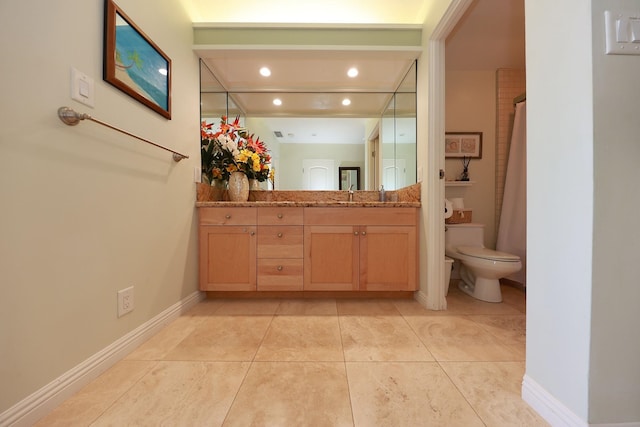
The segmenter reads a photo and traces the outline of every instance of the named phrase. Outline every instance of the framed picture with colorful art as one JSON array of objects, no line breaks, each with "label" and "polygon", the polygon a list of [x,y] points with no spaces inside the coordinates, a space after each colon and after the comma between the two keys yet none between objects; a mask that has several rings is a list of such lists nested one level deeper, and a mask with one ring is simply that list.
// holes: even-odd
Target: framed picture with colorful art
[{"label": "framed picture with colorful art", "polygon": [[107,82],[159,114],[166,118],[171,120],[171,59],[111,0],[105,0],[104,56],[103,69],[103,79]]},{"label": "framed picture with colorful art", "polygon": [[482,132],[445,132],[445,157],[448,158],[482,158]]}]

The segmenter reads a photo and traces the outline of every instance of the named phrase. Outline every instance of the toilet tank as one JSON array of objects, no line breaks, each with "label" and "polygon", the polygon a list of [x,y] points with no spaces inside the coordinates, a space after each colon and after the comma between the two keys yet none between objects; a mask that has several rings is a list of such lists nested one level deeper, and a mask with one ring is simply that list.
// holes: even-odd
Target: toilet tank
[{"label": "toilet tank", "polygon": [[445,239],[445,247],[469,246],[484,247],[484,224],[472,223],[465,223],[461,224],[446,224]]}]

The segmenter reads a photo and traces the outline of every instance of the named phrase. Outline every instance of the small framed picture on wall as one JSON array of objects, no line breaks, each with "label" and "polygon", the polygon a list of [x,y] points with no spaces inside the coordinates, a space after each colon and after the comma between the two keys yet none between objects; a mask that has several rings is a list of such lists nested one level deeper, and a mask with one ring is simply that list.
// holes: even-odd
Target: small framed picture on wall
[{"label": "small framed picture on wall", "polygon": [[461,158],[465,157],[470,158],[482,158],[482,132],[445,132],[445,158]]}]

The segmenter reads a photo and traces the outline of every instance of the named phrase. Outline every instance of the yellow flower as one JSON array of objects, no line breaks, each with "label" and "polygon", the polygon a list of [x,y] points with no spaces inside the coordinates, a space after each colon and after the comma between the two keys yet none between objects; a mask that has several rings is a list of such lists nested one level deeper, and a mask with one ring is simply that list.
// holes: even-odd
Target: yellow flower
[{"label": "yellow flower", "polygon": [[259,156],[256,154],[255,153],[252,157],[252,159],[253,163],[252,168],[254,172],[260,172],[262,168],[262,165],[261,165]]},{"label": "yellow flower", "polygon": [[243,163],[248,163],[248,159],[251,158],[252,154],[252,152],[250,150],[244,149],[240,151],[240,152],[236,158],[236,161]]}]

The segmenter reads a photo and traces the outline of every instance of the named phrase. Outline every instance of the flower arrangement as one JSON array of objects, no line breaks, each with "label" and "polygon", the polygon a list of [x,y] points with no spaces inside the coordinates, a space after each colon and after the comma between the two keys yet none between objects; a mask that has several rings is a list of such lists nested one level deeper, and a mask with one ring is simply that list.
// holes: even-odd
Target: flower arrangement
[{"label": "flower arrangement", "polygon": [[239,117],[229,124],[226,116],[222,116],[218,132],[212,130],[213,124],[201,123],[201,156],[203,177],[211,185],[215,180],[226,181],[232,172],[240,171],[246,174],[249,179],[255,179],[261,182],[267,179],[273,180],[273,170],[270,166],[271,157],[263,142],[258,138],[254,139],[254,135],[249,133],[245,128],[240,126]]}]

